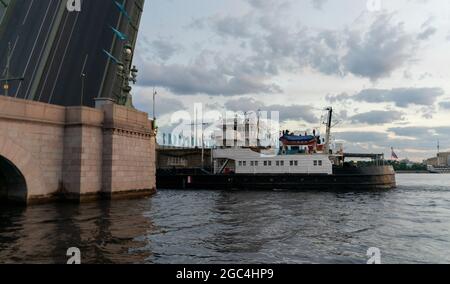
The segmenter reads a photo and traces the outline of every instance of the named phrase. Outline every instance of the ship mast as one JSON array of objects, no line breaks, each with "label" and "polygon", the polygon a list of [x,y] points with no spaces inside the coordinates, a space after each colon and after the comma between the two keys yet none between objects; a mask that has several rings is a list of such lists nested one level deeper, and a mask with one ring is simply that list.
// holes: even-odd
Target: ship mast
[{"label": "ship mast", "polygon": [[328,115],[326,133],[326,139],[324,148],[324,152],[327,154],[329,154],[330,149],[331,131],[332,123],[333,109],[334,108],[330,107],[326,109],[328,111]]},{"label": "ship mast", "polygon": [[440,152],[440,142],[438,139],[437,148],[437,165],[438,167],[441,166],[440,159],[440,154],[439,156]]}]

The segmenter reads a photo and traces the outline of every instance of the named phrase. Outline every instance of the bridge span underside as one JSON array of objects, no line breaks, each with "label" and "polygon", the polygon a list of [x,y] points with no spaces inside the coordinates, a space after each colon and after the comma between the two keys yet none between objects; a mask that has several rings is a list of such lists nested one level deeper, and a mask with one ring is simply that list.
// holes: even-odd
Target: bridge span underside
[{"label": "bridge span underside", "polygon": [[[144,0],[106,0],[82,1],[81,12],[69,12],[66,7],[68,0],[2,0],[0,7],[0,78],[6,78],[6,55],[10,44],[12,50],[9,77],[24,77],[23,81],[10,82],[8,96],[64,106],[95,106],[94,97],[105,97],[114,98],[119,92],[121,83],[117,76],[116,64],[108,56],[105,51],[120,59],[123,46],[127,43],[135,46]],[[127,39],[119,38],[113,28],[127,35]],[[121,12],[118,4],[124,5],[126,13]],[[0,94],[4,94],[4,90],[0,88]]]}]

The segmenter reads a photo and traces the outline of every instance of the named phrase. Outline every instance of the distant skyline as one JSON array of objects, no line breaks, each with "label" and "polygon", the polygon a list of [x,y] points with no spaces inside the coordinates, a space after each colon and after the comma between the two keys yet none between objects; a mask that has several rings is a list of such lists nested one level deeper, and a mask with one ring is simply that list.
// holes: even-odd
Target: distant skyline
[{"label": "distant skyline", "polygon": [[393,146],[400,159],[407,158],[418,161],[435,155],[438,139],[442,150],[450,149],[450,3],[438,0],[395,0],[385,1],[347,0],[339,1],[317,0],[191,0],[146,0],[135,62],[141,71],[134,98],[137,108],[152,113],[152,89],[157,87],[159,94],[157,108],[161,129],[170,129],[169,121],[172,112],[192,109],[194,103],[200,102],[210,109],[244,111],[262,109],[280,111],[284,126],[292,130],[310,129],[318,126],[323,107],[332,105],[336,111],[338,124],[334,129],[336,139],[345,141],[347,151],[385,152],[389,157]]}]

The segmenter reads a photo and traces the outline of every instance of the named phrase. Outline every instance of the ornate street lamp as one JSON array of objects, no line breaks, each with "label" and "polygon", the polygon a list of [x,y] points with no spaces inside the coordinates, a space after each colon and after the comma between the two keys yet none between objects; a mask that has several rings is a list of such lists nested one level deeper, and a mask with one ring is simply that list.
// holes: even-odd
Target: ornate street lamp
[{"label": "ornate street lamp", "polygon": [[131,67],[131,63],[133,58],[133,47],[128,43],[124,45],[122,56],[122,61],[117,64],[118,65],[117,70],[117,74],[121,80],[121,89],[119,95],[117,99],[117,104],[129,107],[134,108],[132,101],[132,97],[131,93],[132,87],[130,86],[130,82],[136,85],[137,79],[138,70],[135,66]]},{"label": "ornate street lamp", "polygon": [[22,77],[10,77],[10,68],[12,53],[11,47],[11,43],[9,41],[6,59],[6,65],[5,69],[6,77],[4,78],[0,78],[0,83],[1,87],[4,91],[4,96],[9,96],[10,83],[14,81],[22,81],[25,79]]}]

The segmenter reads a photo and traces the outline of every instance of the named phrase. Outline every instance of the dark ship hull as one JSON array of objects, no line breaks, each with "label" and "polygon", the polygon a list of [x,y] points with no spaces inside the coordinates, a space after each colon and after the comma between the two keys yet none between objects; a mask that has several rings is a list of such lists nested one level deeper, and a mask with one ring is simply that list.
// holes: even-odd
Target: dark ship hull
[{"label": "dark ship hull", "polygon": [[308,190],[344,190],[357,191],[380,190],[387,190],[396,188],[396,179],[394,169],[390,166],[373,166],[375,167],[349,168],[334,168],[332,175],[290,174],[218,174],[214,175],[198,169],[158,170],[157,175],[157,185],[158,189],[186,189],[209,190],[293,190],[297,191]]}]

